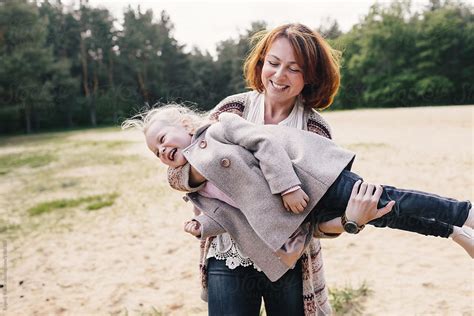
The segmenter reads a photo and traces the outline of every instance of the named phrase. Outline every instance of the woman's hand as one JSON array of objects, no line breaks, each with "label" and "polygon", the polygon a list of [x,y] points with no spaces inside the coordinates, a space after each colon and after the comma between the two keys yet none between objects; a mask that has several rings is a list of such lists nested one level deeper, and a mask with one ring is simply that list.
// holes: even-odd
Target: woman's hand
[{"label": "woman's hand", "polygon": [[354,221],[359,225],[364,225],[373,220],[381,217],[391,211],[396,201],[391,201],[384,207],[378,210],[377,205],[383,190],[381,185],[375,185],[366,183],[359,180],[354,185],[352,191],[345,213],[348,220]]},{"label": "woman's hand", "polygon": [[287,211],[290,211],[296,214],[302,213],[307,205],[309,198],[307,194],[300,188],[295,191],[285,194],[282,197],[283,204]]},{"label": "woman's hand", "polygon": [[199,222],[195,220],[189,220],[191,221],[186,221],[184,224],[184,231],[196,237],[199,237],[201,234],[201,226]]},{"label": "woman's hand", "polygon": [[[345,212],[347,220],[355,221],[359,226],[364,225],[371,221],[380,217],[390,212],[395,204],[395,200],[390,202],[384,207],[378,210],[377,205],[382,193],[382,186],[364,183],[360,180],[354,184],[348,204]],[[317,232],[322,233],[317,237],[335,237],[344,232],[344,229],[341,222],[341,216],[325,222],[319,223]]]}]

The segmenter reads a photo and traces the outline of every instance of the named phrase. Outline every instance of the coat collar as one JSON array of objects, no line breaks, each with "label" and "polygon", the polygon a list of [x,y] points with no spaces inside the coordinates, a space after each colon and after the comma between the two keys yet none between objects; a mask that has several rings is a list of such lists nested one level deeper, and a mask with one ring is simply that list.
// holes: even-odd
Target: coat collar
[{"label": "coat collar", "polygon": [[210,123],[208,124],[206,124],[198,128],[192,138],[192,143],[202,135],[211,125]]}]

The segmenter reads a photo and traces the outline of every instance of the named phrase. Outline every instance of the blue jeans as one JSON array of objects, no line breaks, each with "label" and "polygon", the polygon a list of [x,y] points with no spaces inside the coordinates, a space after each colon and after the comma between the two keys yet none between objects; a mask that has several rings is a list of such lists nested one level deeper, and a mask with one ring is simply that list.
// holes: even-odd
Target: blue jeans
[{"label": "blue jeans", "polygon": [[[453,231],[453,226],[462,226],[466,220],[472,204],[468,201],[458,201],[454,199],[441,197],[437,195],[418,191],[398,189],[394,187],[384,185],[382,194],[378,204],[379,209],[392,200],[396,202],[391,212],[368,223],[378,227],[387,227],[419,233],[425,235],[439,236],[447,238]],[[312,212],[316,222],[324,222],[343,215],[350,197],[354,183],[362,178],[356,174],[346,170],[345,169],[328,190]]]},{"label": "blue jeans", "polygon": [[277,281],[272,283],[262,272],[258,272],[253,266],[245,267],[240,266],[231,270],[225,264],[225,260],[217,260],[214,258],[210,258],[207,265],[208,275],[208,314],[211,316],[258,316],[260,311],[262,296],[265,304],[266,314],[269,316],[304,315],[302,289],[302,270],[300,261]]}]

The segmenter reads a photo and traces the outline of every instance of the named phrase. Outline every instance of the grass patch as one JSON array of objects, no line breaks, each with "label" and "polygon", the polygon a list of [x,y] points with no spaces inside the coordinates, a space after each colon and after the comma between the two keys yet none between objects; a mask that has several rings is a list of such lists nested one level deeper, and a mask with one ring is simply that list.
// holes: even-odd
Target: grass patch
[{"label": "grass patch", "polygon": [[364,281],[360,287],[355,289],[351,287],[345,287],[341,289],[329,289],[329,296],[332,307],[335,315],[362,315],[364,309],[363,304],[368,296],[373,292]]},{"label": "grass patch", "polygon": [[87,210],[96,210],[113,205],[115,200],[116,196],[109,196],[111,197],[106,197],[102,200],[99,200],[88,205],[86,206]]},{"label": "grass patch", "polygon": [[146,310],[135,310],[130,313],[129,313],[128,309],[125,308],[124,310],[120,311],[119,316],[128,316],[132,315],[149,316],[161,316],[165,315],[165,314],[157,309],[153,306],[150,309]]},{"label": "grass patch", "polygon": [[385,149],[391,146],[385,143],[376,143],[366,142],[362,142],[360,143],[356,143],[344,145],[345,148],[355,151],[357,150],[361,150],[380,149]]},{"label": "grass patch", "polygon": [[20,225],[16,224],[11,224],[8,222],[1,219],[0,220],[0,234],[7,233],[18,230],[20,227]]},{"label": "grass patch", "polygon": [[97,210],[109,206],[113,205],[114,201],[119,196],[115,192],[114,194],[100,195],[91,196],[75,199],[62,199],[46,202],[41,203],[27,210],[30,216],[36,216],[42,214],[51,212],[55,210],[75,207],[86,204],[86,210]]},{"label": "grass patch", "polygon": [[0,136],[0,147],[5,147],[23,145],[42,145],[54,142],[60,139],[63,135],[56,133],[47,133],[43,134],[22,135],[10,136]]},{"label": "grass patch", "polygon": [[36,168],[41,167],[47,165],[55,160],[57,158],[53,155],[49,154],[27,154],[21,153],[23,154],[8,154],[0,156],[0,167],[0,174],[6,174],[13,169],[26,166],[32,168]]},{"label": "grass patch", "polygon": [[114,149],[121,148],[131,145],[129,144],[133,144],[136,142],[130,141],[117,140],[115,141],[108,141],[104,140],[100,141],[80,140],[76,140],[78,141],[71,141],[71,145],[75,147],[100,147],[104,149]]}]

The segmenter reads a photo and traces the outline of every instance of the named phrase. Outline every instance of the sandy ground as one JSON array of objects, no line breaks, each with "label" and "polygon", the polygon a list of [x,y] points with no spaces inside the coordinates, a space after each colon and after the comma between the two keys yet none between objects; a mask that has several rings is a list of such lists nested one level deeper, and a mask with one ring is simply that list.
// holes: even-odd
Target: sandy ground
[{"label": "sandy ground", "polygon": [[[84,315],[88,314],[155,315],[207,315],[206,304],[199,300],[198,257],[198,242],[181,231],[182,222],[192,215],[188,205],[164,183],[164,171],[147,152],[139,132],[97,131],[65,133],[64,144],[9,140],[10,144],[0,147],[0,154],[38,150],[49,150],[57,153],[59,158],[47,166],[35,169],[21,168],[0,177],[0,210],[3,222],[18,228],[13,234],[2,232],[3,248],[0,281],[7,275],[7,284],[0,291],[0,312],[9,315]],[[326,277],[329,287],[358,286],[365,281],[373,292],[366,302],[364,315],[474,315],[474,262],[453,242],[439,238],[419,236],[411,233],[369,227],[359,235],[323,241]],[[333,129],[336,141],[358,153],[353,169],[369,181],[432,192],[460,199],[473,199],[473,106],[348,111],[324,114]],[[42,201],[111,192],[120,194],[113,206],[90,213],[80,208],[46,214],[31,218],[26,215],[26,209]],[[85,162],[93,142],[128,141],[125,145],[103,149],[102,156],[111,153],[120,158],[103,163]],[[80,142],[90,144],[81,151],[79,146],[66,146]]]}]

